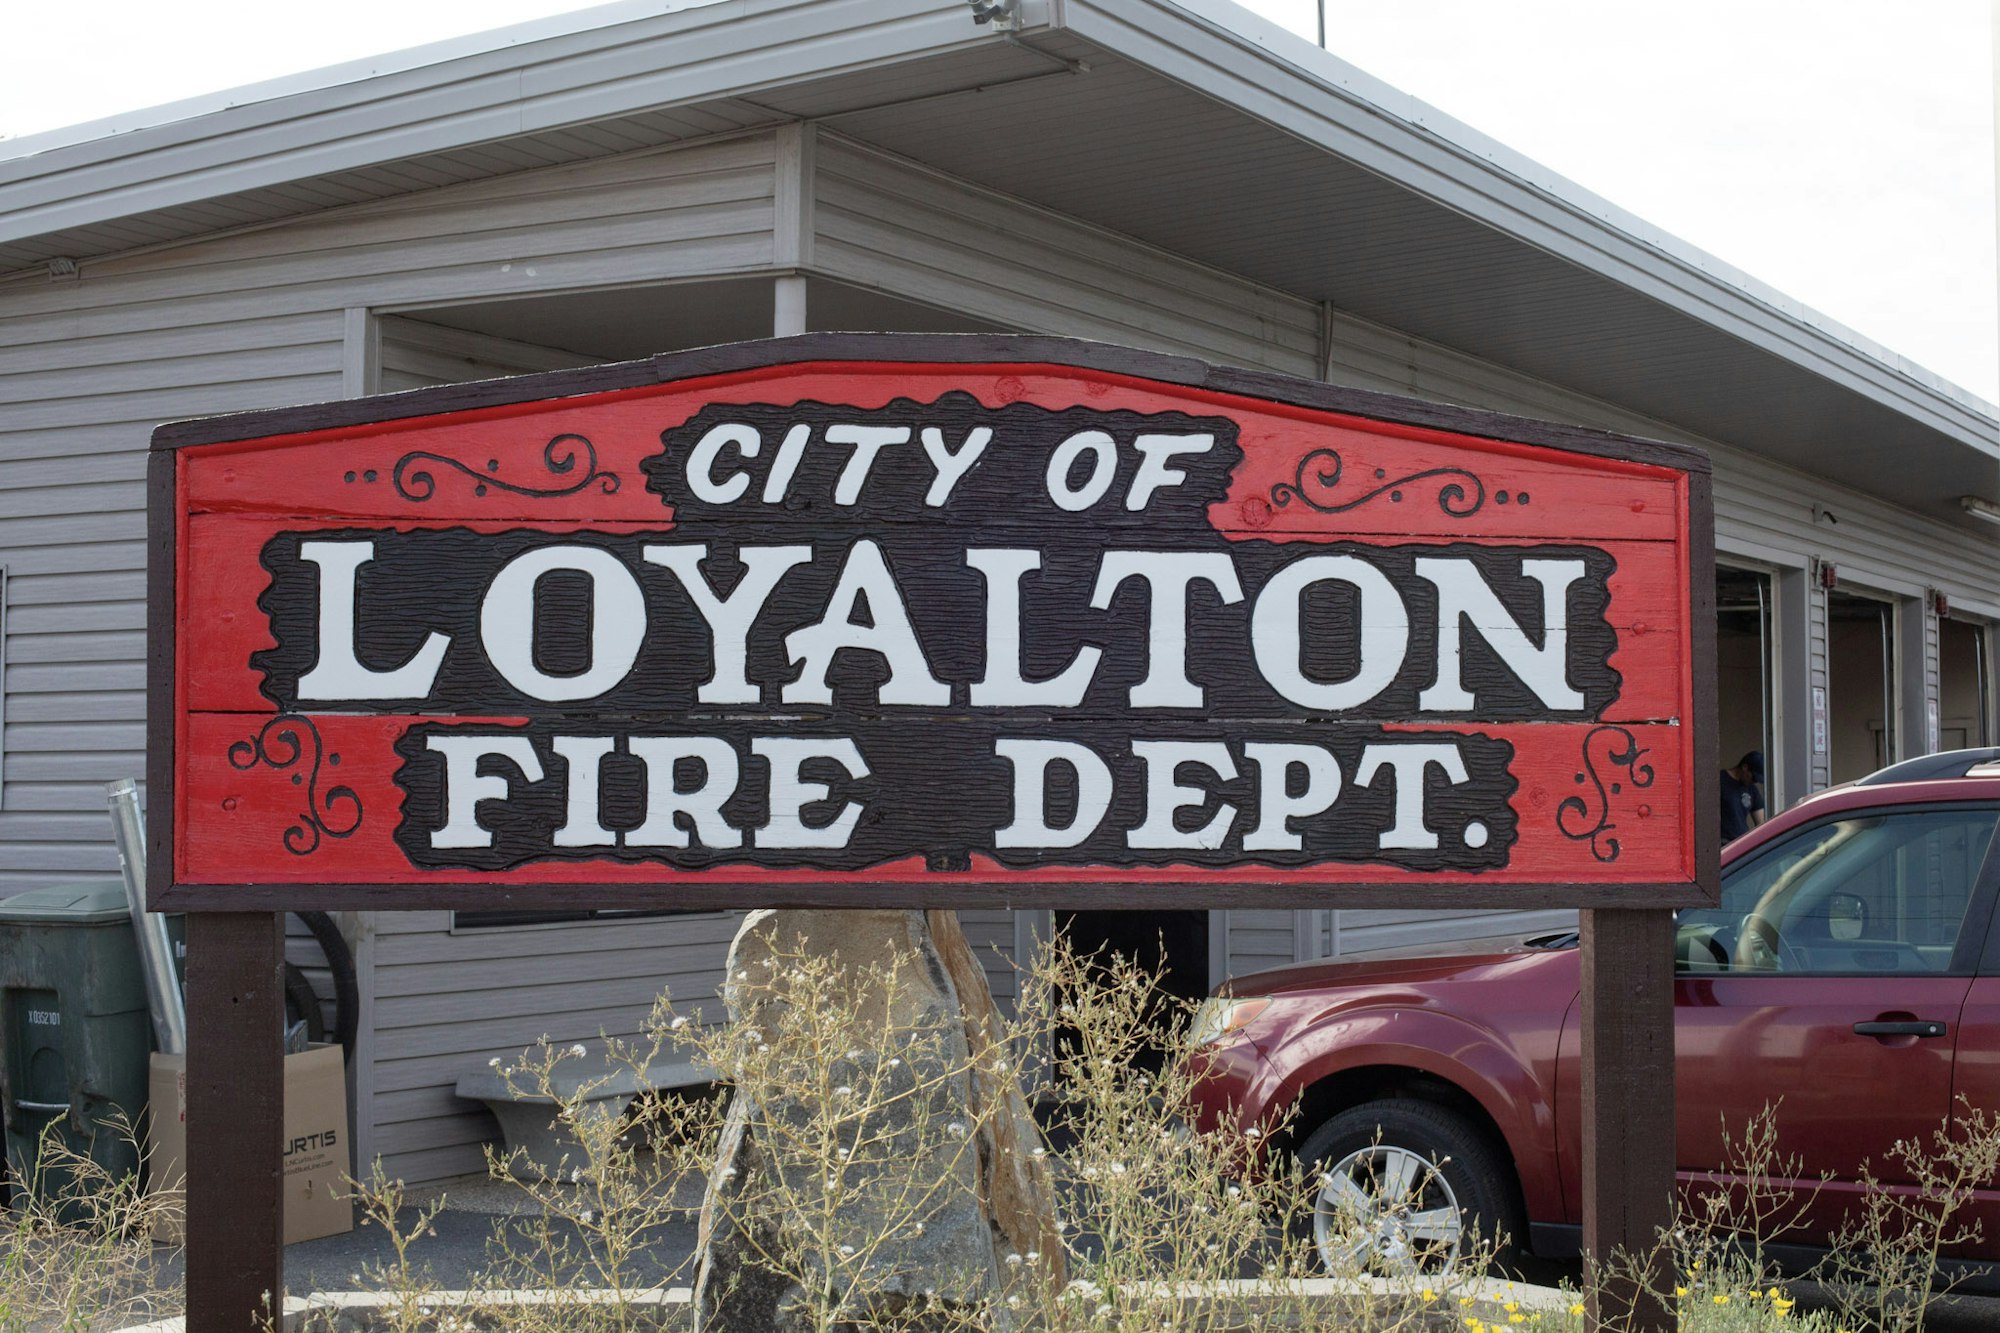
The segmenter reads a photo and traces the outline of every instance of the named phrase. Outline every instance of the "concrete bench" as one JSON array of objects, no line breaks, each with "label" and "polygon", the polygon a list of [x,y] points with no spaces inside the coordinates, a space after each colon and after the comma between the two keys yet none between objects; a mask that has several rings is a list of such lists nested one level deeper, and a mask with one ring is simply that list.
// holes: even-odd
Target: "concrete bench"
[{"label": "concrete bench", "polygon": [[714,1069],[689,1060],[655,1059],[641,1068],[611,1060],[605,1041],[583,1043],[584,1055],[562,1055],[544,1080],[527,1065],[539,1052],[526,1050],[516,1060],[478,1068],[457,1080],[457,1096],[486,1104],[500,1125],[505,1150],[515,1174],[533,1170],[547,1177],[582,1164],[579,1142],[553,1111],[559,1103],[575,1103],[578,1115],[619,1119],[640,1093],[699,1088],[717,1081]]}]

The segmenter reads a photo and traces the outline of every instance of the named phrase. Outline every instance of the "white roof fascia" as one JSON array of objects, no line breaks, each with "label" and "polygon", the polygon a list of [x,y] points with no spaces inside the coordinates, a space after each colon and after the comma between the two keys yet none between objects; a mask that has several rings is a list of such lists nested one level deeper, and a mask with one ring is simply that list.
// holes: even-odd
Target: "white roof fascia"
[{"label": "white roof fascia", "polygon": [[[357,78],[355,64],[220,96],[227,108],[78,142],[68,130],[8,144],[0,153],[0,243],[511,137],[692,102],[755,94],[759,89],[898,62],[990,42],[993,29],[975,25],[964,0],[936,0],[916,7],[898,0],[719,0],[694,6],[613,5],[469,40],[463,55],[452,42],[369,63],[392,71]],[[1046,0],[1026,0],[1024,25],[1046,13]],[[248,101],[264,89],[277,95]]]},{"label": "white roof fascia", "polygon": [[1464,214],[1801,366],[2000,459],[2000,408],[1658,229],[1555,173],[1227,0],[1054,0],[1056,25]]},{"label": "white roof fascia", "polygon": [[618,0],[612,3],[521,22],[502,28],[461,35],[418,46],[300,72],[9,139],[0,137],[0,172],[12,160],[156,128],[238,108],[378,78],[552,38],[556,38],[713,3],[721,0]]}]

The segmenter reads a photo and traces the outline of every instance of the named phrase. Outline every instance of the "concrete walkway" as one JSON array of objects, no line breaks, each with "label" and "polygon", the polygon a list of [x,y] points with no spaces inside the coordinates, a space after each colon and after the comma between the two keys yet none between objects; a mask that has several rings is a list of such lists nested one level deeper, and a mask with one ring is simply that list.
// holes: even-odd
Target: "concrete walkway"
[{"label": "concrete walkway", "polygon": [[[398,1216],[401,1228],[413,1227],[420,1209],[444,1202],[427,1233],[410,1246],[411,1265],[424,1273],[428,1283],[444,1289],[470,1289],[501,1268],[502,1241],[539,1213],[525,1189],[514,1183],[475,1175],[411,1191],[410,1205]],[[386,1233],[377,1226],[358,1225],[353,1232],[287,1246],[285,1257],[286,1285],[291,1292],[348,1291],[378,1285],[367,1280],[369,1273],[395,1260]],[[689,1213],[662,1223],[643,1257],[647,1281],[660,1285],[691,1285],[697,1226]],[[684,1209],[699,1207],[703,1182],[694,1179],[677,1186],[674,1202]],[[557,1222],[556,1229],[581,1247],[585,1239],[574,1227]]]}]

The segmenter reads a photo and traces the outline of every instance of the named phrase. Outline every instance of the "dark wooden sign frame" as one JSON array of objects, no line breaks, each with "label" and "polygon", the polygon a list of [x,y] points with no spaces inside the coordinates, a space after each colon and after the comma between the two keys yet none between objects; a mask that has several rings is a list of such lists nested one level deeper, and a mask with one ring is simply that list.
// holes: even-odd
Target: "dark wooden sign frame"
[{"label": "dark wooden sign frame", "polygon": [[[1667,1219],[1673,1163],[1671,990],[1672,908],[1716,901],[1719,861],[1714,672],[1688,666],[1714,661],[1712,492],[1707,457],[1696,449],[1246,371],[1222,369],[1190,360],[1062,339],[1028,336],[814,335],[678,353],[619,364],[313,406],[176,423],[155,431],[149,482],[149,769],[151,828],[149,900],[154,909],[190,911],[189,1252],[190,1330],[242,1330],[244,1318],[262,1314],[245,1301],[281,1289],[277,1177],[278,1115],[283,1097],[272,1035],[281,1012],[279,911],[300,909],[361,910],[679,907],[960,907],[993,905],[1017,908],[1318,907],[1575,907],[1583,909],[1583,1041],[1586,1251],[1602,1255],[1617,1247],[1644,1248]],[[182,671],[179,618],[186,608],[181,545],[190,510],[182,459],[216,456],[212,447],[273,442],[290,447],[307,440],[370,439],[414,418],[437,419],[535,404],[554,405],[763,370],[870,375],[915,368],[984,377],[983,421],[1010,410],[1009,380],[1067,371],[1106,384],[1156,392],[1186,405],[1189,440],[1202,421],[1227,416],[1232,405],[1262,405],[1304,423],[1371,427],[1443,448],[1458,439],[1548,460],[1550,450],[1605,472],[1608,464],[1675,478],[1673,566],[1663,617],[1677,624],[1682,656],[1672,701],[1677,753],[1657,760],[1670,771],[1657,799],[1668,803],[1676,851],[1641,863],[1672,868],[1642,882],[1592,871],[1618,859],[1620,843],[1611,794],[1650,786],[1657,775],[1634,733],[1619,725],[1590,725],[1603,717],[1601,702],[1565,715],[1583,735],[1568,757],[1542,761],[1550,789],[1574,773],[1575,791],[1562,787],[1559,801],[1539,787],[1532,792],[1544,823],[1560,823],[1563,838],[1591,853],[1561,860],[1560,878],[1486,871],[1462,859],[1455,870],[1426,878],[1420,859],[1374,871],[1324,871],[1336,858],[1254,856],[1163,856],[1111,862],[1115,868],[1092,873],[1103,857],[1063,872],[1005,867],[988,855],[970,860],[956,848],[893,844],[906,855],[893,873],[860,867],[837,872],[812,870],[810,853],[793,869],[737,866],[709,871],[626,866],[618,878],[520,873],[521,860],[496,855],[490,872],[455,864],[454,879],[309,878],[290,867],[232,876],[227,856],[206,855],[199,861],[206,874],[184,874],[185,803],[196,788],[205,802],[224,790],[187,775],[191,757],[179,749],[191,715],[188,694],[207,685]],[[1301,449],[1295,471],[1264,479],[1239,510],[1251,527],[1269,521],[1275,506],[1343,516],[1366,500],[1402,500],[1420,488],[1446,519],[1473,512],[1487,497],[1487,485],[1467,469],[1452,464],[1376,473],[1358,483],[1361,500],[1329,496],[1344,464],[1335,449]],[[289,735],[269,728],[228,742],[229,762],[238,770],[283,770],[297,763],[304,745],[313,745],[313,781],[318,783],[318,730],[284,703],[312,662],[291,652],[285,632],[277,632],[277,647],[258,651],[266,695],[280,702],[273,724],[298,716]],[[484,496],[487,481],[511,489],[506,482],[449,456],[411,453],[395,465],[395,489],[409,497],[425,499],[454,468]],[[274,538],[261,548],[268,587],[257,604],[280,629],[298,614],[286,601],[299,578],[287,572],[319,554]],[[1481,551],[1506,551],[1553,539],[1545,536],[1459,537],[1447,525],[1416,539],[1436,545],[1407,547],[1476,562]],[[546,461],[551,472],[576,470],[564,496],[597,478],[595,454],[583,435],[563,435],[549,441]],[[647,463],[651,478],[627,477],[626,485],[647,484],[659,493],[659,514],[672,507],[674,524],[698,521],[704,514],[701,495],[675,494],[673,477]],[[1570,577],[1599,579],[1598,607],[1609,606],[1608,558],[1593,566],[1592,537],[1579,536],[1563,552]],[[393,516],[352,520],[380,538],[385,554],[392,545],[437,540],[421,518],[398,532]],[[344,836],[315,787],[303,823],[285,834],[288,844],[296,833],[317,848],[321,835]],[[1604,640],[1595,651],[1613,699],[1618,698],[1618,675],[1608,667],[1615,646],[1647,630],[1644,624],[1622,632],[1600,619]],[[1663,1306],[1629,1283],[1617,1297],[1638,1314],[1642,1326],[1664,1327]],[[1199,460],[1174,457],[1171,443],[1156,460],[1155,485],[1187,480]],[[401,751],[404,775],[419,771],[427,758],[422,745],[409,741]],[[1464,847],[1485,847],[1488,827],[1476,821],[1465,824]],[[1365,516],[1352,531],[1362,550],[1391,550],[1370,537]],[[1338,554],[1346,529],[1327,529],[1311,539]],[[1405,724],[1395,712],[1374,715],[1405,731],[1422,729],[1421,709]],[[1500,489],[1492,498],[1524,511],[1530,499],[1524,486],[1516,497]],[[414,544],[406,560],[414,569],[435,556]],[[1199,523],[1208,510],[1186,508],[1169,517]],[[429,470],[411,473],[405,490],[404,467],[412,457]],[[553,519],[588,533],[589,519]],[[1498,801],[1512,807],[1512,773]],[[400,776],[409,803],[423,795]],[[404,716],[412,736],[421,730],[421,718]],[[1578,620],[1578,640],[1593,630],[1585,617]],[[353,725],[342,717],[324,716],[327,725]],[[709,515],[725,531],[731,515]],[[1241,553],[1260,545],[1250,540],[1230,550]],[[246,852],[249,866],[271,865]],[[411,716],[423,711],[413,703],[400,709]],[[1522,721],[1540,720],[1529,704]],[[469,527],[493,541],[492,528]],[[1476,486],[1478,501],[1467,506],[1467,493]],[[735,416],[762,409],[730,407]],[[1203,503],[1221,504],[1217,490]],[[1021,488],[1001,491],[1002,503]],[[1663,840],[1647,831],[1656,850]],[[1658,506],[1646,521],[1660,522]]]}]

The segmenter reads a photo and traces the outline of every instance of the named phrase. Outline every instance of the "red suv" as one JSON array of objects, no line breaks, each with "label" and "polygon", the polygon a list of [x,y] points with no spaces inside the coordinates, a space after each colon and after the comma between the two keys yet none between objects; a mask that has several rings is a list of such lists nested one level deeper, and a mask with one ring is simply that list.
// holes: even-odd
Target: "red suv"
[{"label": "red suv", "polygon": [[[1856,1192],[1862,1162],[1893,1184],[1892,1143],[1932,1136],[1962,1096],[1978,1108],[2000,1108],[2000,929],[1994,921],[2000,858],[1988,857],[2000,808],[2000,748],[1925,756],[1809,798],[1724,849],[1721,906],[1677,915],[1676,1050],[1677,1160],[1682,1179],[1714,1175],[1724,1163],[1724,1131],[1737,1136],[1765,1105],[1775,1105],[1780,1154],[1800,1159],[1799,1199],[1813,1195],[1809,1241],[1824,1244]],[[1473,1222],[1543,1255],[1574,1255],[1580,1232],[1579,962],[1574,933],[1472,955],[1313,963],[1233,978],[1202,1006],[1188,1038],[1201,1079],[1196,1117],[1202,1124],[1274,1125],[1298,1110],[1276,1141],[1319,1172],[1313,1227],[1323,1252],[1391,1267],[1450,1262]],[[1990,1181],[1973,1205],[1986,1240],[1960,1258],[2000,1260],[2000,1193]]]}]

